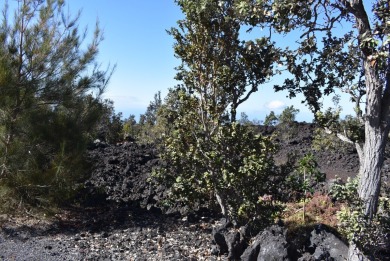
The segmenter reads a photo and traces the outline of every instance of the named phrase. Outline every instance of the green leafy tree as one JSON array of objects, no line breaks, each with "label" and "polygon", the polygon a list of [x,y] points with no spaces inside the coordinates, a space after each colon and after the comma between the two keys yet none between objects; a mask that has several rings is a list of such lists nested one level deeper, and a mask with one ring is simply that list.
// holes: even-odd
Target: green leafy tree
[{"label": "green leafy tree", "polygon": [[182,60],[182,65],[178,67],[176,79],[183,82],[189,92],[199,96],[200,100],[201,111],[204,120],[209,119],[215,120],[228,111],[230,122],[236,121],[236,115],[237,107],[248,99],[250,95],[258,90],[258,86],[266,81],[273,71],[273,64],[277,57],[273,44],[265,37],[252,41],[244,41],[239,38],[241,27],[231,2],[194,1],[180,0],[176,1],[186,16],[186,19],[178,21],[178,28],[172,28],[169,32],[176,41],[174,47],[176,57]]},{"label": "green leafy tree", "polygon": [[22,200],[36,199],[41,203],[52,200],[65,200],[83,174],[84,167],[83,154],[89,135],[93,130],[101,116],[102,106],[99,96],[104,91],[111,74],[110,68],[103,71],[95,65],[99,44],[102,38],[98,25],[90,42],[83,51],[85,34],[80,34],[78,27],[78,16],[73,18],[64,12],[64,1],[47,0],[43,1],[24,0],[19,1],[13,19],[9,18],[6,4],[3,10],[3,16],[0,28],[0,117],[0,173],[1,185],[8,186],[22,196]]},{"label": "green leafy tree", "polygon": [[[355,140],[347,136],[344,137],[356,145],[359,155],[361,166],[359,174],[360,178],[359,194],[365,205],[366,216],[371,217],[376,213],[380,186],[380,174],[383,163],[384,150],[390,126],[389,111],[390,107],[389,58],[389,20],[390,14],[388,1],[379,0],[372,2],[370,7],[364,5],[363,1],[359,0],[343,1],[328,1],[324,2],[315,0],[309,3],[301,1],[238,1],[236,6],[243,17],[249,24],[269,27],[278,33],[289,33],[295,30],[301,30],[301,36],[298,40],[298,46],[293,50],[287,50],[280,57],[287,70],[293,77],[286,79],[283,85],[275,86],[275,90],[288,90],[291,98],[298,93],[302,93],[308,106],[315,112],[319,112],[321,108],[321,97],[332,93],[339,89],[349,94],[356,107],[357,118],[365,130],[364,140]],[[342,24],[351,31],[340,34],[336,27]],[[365,111],[360,108],[364,101]],[[371,6],[372,12],[366,12]],[[342,131],[337,132],[342,136]]]},{"label": "green leafy tree", "polygon": [[278,120],[279,124],[283,124],[288,125],[294,122],[296,118],[296,116],[299,112],[299,109],[294,108],[294,106],[292,105],[287,107],[286,107],[278,117]]},{"label": "green leafy tree", "polygon": [[[285,80],[284,84],[275,87],[276,90],[288,90],[290,97],[295,97],[297,93],[302,93],[309,108],[316,113],[321,109],[321,100],[324,95],[329,95],[338,89],[349,94],[355,105],[356,116],[364,132],[364,140],[357,140],[352,137],[348,137],[343,130],[337,130],[337,135],[343,139],[354,144],[358,152],[360,162],[358,194],[364,205],[364,212],[367,219],[372,219],[377,212],[381,183],[381,173],[390,126],[390,52],[390,23],[389,1],[385,0],[377,0],[366,4],[361,0],[326,1],[316,0],[308,2],[299,0],[293,1],[251,1],[243,0],[236,2],[236,6],[245,21],[249,24],[267,28],[274,32],[285,34],[300,31],[301,35],[297,40],[297,47],[293,49],[286,49],[281,58],[281,62],[292,76]],[[358,258],[355,251],[351,250],[351,259]],[[339,25],[346,29],[351,28],[349,32],[338,30]],[[364,110],[360,104],[364,104]]]},{"label": "green leafy tree", "polygon": [[275,115],[274,111],[271,111],[270,114],[269,114],[265,117],[264,124],[266,126],[274,126],[276,125],[278,121],[278,117]]},{"label": "green leafy tree", "polygon": [[[228,2],[206,1],[183,1],[177,2],[185,16],[184,20],[178,21],[178,28],[171,29],[170,33],[175,40],[174,48],[176,57],[183,62],[177,69],[176,79],[183,82],[176,93],[178,99],[166,107],[167,122],[171,122],[171,133],[165,137],[162,155],[177,176],[170,175],[161,169],[167,181],[171,180],[173,192],[180,195],[181,200],[189,202],[204,199],[213,195],[221,208],[222,214],[236,219],[240,215],[248,214],[255,207],[259,196],[272,193],[270,180],[274,169],[272,155],[274,148],[268,138],[254,137],[245,126],[236,124],[236,112],[239,105],[246,101],[253,92],[257,91],[258,85],[264,83],[273,70],[274,54],[273,44],[265,37],[254,41],[243,41],[239,38],[241,29],[232,4]],[[253,215],[261,212],[254,210]]]},{"label": "green leafy tree", "polygon": [[288,141],[297,136],[298,132],[297,124],[296,124],[295,120],[297,115],[299,111],[299,109],[294,108],[293,104],[290,106],[286,107],[278,117],[278,130],[281,135],[282,139]]},{"label": "green leafy tree", "polygon": [[160,141],[161,136],[164,132],[163,128],[167,127],[161,122],[162,120],[158,114],[160,109],[162,105],[161,93],[160,91],[154,95],[154,100],[150,102],[145,113],[140,116],[138,127],[138,133],[137,140],[141,143],[145,144],[150,143],[155,143]]},{"label": "green leafy tree", "polygon": [[119,141],[123,140],[123,127],[122,112],[115,113],[114,105],[113,101],[105,99],[102,103],[102,114],[96,128],[96,133],[94,137],[112,144]]},{"label": "green leafy tree", "polygon": [[272,142],[271,138],[254,135],[247,126],[236,123],[229,123],[219,126],[214,135],[205,143],[201,127],[198,123],[199,115],[196,110],[199,100],[180,89],[179,94],[179,107],[167,114],[172,116],[176,119],[172,123],[171,133],[163,139],[161,157],[163,161],[167,163],[165,167],[157,171],[157,176],[171,188],[171,196],[176,200],[192,206],[214,200],[210,195],[214,195],[221,208],[222,213],[236,221],[244,222],[253,218],[269,222],[276,208],[272,203],[271,199],[258,202],[264,196],[276,195],[277,185],[281,179],[278,170],[273,161],[273,155],[276,149]]},{"label": "green leafy tree", "polygon": [[123,137],[125,140],[129,138],[135,139],[139,134],[139,127],[135,118],[135,115],[131,114],[128,118],[124,120],[123,127]]},{"label": "green leafy tree", "polygon": [[141,124],[152,125],[156,124],[158,115],[158,111],[162,104],[161,93],[159,90],[154,96],[154,100],[150,102],[149,106],[148,106],[146,111],[145,114],[141,115],[142,120],[139,121],[143,123]]}]

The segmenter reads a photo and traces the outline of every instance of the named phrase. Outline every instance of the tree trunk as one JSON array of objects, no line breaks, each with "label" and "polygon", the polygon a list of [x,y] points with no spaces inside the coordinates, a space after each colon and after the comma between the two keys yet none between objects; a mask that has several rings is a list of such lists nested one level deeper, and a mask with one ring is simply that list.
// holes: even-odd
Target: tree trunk
[{"label": "tree trunk", "polygon": [[[381,171],[384,160],[385,147],[387,142],[389,131],[389,120],[390,90],[382,84],[374,63],[372,63],[370,53],[364,53],[364,67],[366,86],[366,111],[364,120],[365,122],[365,139],[363,151],[363,161],[360,161],[359,182],[358,194],[363,203],[365,216],[371,221],[377,212],[381,182]],[[363,37],[364,33],[371,33],[365,12],[355,13],[360,36]],[[349,261],[362,260],[366,260],[353,242],[350,242],[349,257]],[[357,6],[357,10],[364,9],[361,0],[356,0]]]},{"label": "tree trunk", "polygon": [[217,201],[221,208],[221,212],[224,217],[228,217],[228,212],[227,207],[224,196],[218,191],[216,189],[215,194]]},{"label": "tree trunk", "polygon": [[[359,186],[358,190],[359,196],[363,203],[365,215],[371,220],[377,212],[378,206],[378,202],[381,184],[381,170],[383,165],[385,148],[387,142],[389,129],[389,119],[390,91],[387,84],[385,86],[381,81],[374,57],[374,50],[367,48],[362,50],[364,71],[366,86],[365,125],[365,141],[363,151],[363,161],[360,161],[359,179]],[[368,38],[372,37],[372,32],[369,19],[364,7],[362,0],[351,0],[347,6],[348,11],[352,13],[356,19],[356,26],[358,30],[358,39],[360,45]],[[349,260],[364,260],[356,246],[351,241],[349,252]]]},{"label": "tree trunk", "polygon": [[367,93],[366,97],[365,131],[365,139],[363,151],[363,162],[360,162],[359,181],[359,188],[358,192],[360,198],[363,202],[366,216],[371,220],[377,211],[379,194],[381,183],[381,170],[383,165],[385,149],[388,137],[388,110],[389,104],[382,96],[384,87],[381,83],[377,72],[367,57],[364,63],[366,86]]},{"label": "tree trunk", "polygon": [[378,206],[378,201],[381,183],[381,170],[383,165],[385,148],[388,132],[380,127],[371,126],[371,124],[367,121],[365,129],[365,135],[366,135],[364,147],[364,155],[363,162],[361,162],[359,177],[360,179],[358,192],[360,198],[363,202],[366,216],[371,220],[376,213]]}]

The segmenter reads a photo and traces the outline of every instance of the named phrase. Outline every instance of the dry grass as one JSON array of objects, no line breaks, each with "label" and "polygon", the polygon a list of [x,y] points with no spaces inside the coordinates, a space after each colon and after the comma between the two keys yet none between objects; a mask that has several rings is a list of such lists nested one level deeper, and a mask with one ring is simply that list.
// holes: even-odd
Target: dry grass
[{"label": "dry grass", "polygon": [[307,198],[306,197],[305,212],[305,221],[303,218],[303,199],[299,202],[290,202],[286,204],[286,208],[282,215],[282,219],[283,219],[288,228],[293,229],[303,226],[309,226],[320,223],[332,227],[336,228],[338,223],[336,214],[341,208],[341,204],[332,202],[331,198],[327,195],[324,195],[319,193],[315,193]]}]

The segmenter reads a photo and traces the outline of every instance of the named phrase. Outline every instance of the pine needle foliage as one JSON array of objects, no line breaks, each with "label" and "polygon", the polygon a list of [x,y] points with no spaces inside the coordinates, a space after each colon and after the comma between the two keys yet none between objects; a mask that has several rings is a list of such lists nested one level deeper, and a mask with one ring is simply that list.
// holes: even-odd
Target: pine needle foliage
[{"label": "pine needle foliage", "polygon": [[112,73],[112,67],[102,70],[96,61],[99,45],[102,39],[102,33],[97,23],[90,42],[86,43],[87,31],[80,31],[78,21],[80,13],[73,17],[65,11],[65,1],[50,0],[44,1],[24,0],[19,2],[12,18],[8,13],[7,3],[3,8],[3,15],[0,27],[0,107],[0,186],[9,196],[2,197],[2,201],[6,201],[10,197],[17,198],[19,202],[24,202],[35,205],[47,205],[64,202],[71,198],[77,184],[82,178],[86,167],[83,155],[89,136],[101,115],[102,105],[100,98]]}]

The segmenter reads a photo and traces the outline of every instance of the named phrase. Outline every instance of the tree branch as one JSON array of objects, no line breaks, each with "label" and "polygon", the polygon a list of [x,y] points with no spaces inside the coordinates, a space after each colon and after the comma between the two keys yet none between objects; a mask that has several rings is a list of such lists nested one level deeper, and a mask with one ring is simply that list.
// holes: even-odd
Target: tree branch
[{"label": "tree branch", "polygon": [[355,144],[355,142],[354,142],[350,139],[344,134],[342,134],[338,132],[336,133],[330,130],[329,128],[325,127],[324,129],[325,133],[330,134],[335,134],[339,139],[343,141],[351,144]]}]

